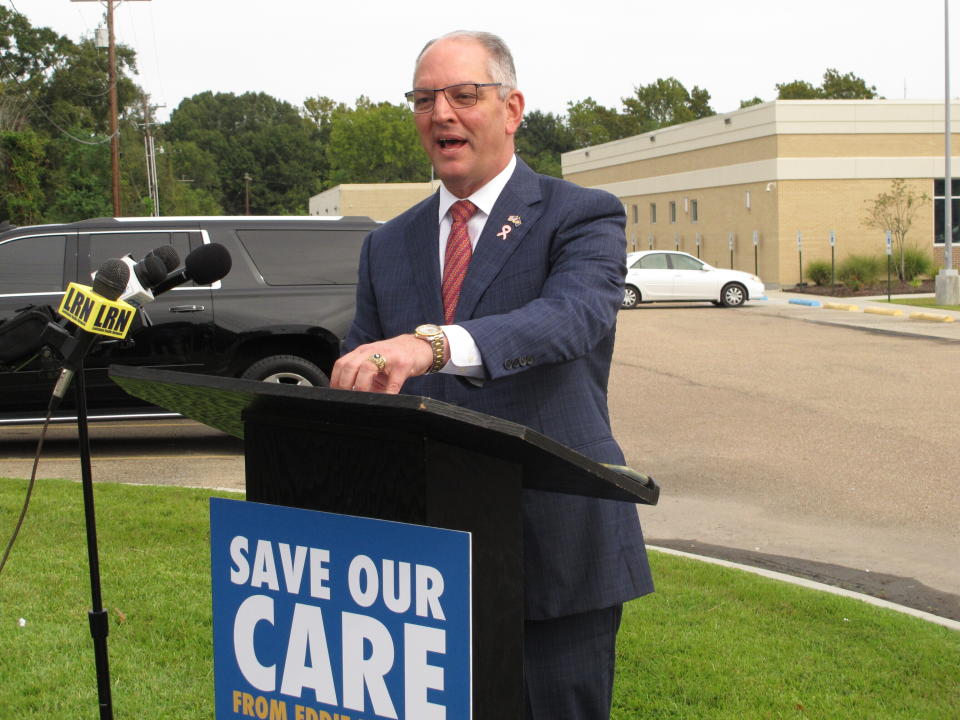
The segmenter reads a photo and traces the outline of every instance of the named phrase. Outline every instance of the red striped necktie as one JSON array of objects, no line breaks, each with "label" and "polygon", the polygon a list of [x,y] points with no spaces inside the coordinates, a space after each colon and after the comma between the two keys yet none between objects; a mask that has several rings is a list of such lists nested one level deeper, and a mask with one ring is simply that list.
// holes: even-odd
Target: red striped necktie
[{"label": "red striped necktie", "polygon": [[450,212],[453,221],[446,245],[442,286],[442,294],[445,324],[453,324],[458,299],[465,275],[472,256],[472,249],[467,224],[478,208],[468,200],[460,200],[451,205]]}]

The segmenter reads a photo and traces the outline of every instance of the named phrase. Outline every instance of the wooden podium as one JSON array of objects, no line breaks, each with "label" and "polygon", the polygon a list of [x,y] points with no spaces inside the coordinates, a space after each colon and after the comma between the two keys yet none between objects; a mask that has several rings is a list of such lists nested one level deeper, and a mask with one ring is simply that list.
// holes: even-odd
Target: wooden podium
[{"label": "wooden podium", "polygon": [[128,393],[244,440],[247,500],[471,532],[472,536],[473,718],[523,718],[522,667],[523,609],[521,493],[524,489],[558,492],[633,503],[656,504],[660,490],[651,478],[599,464],[526,427],[423,397],[338,391],[132,367],[111,366],[110,375]]}]

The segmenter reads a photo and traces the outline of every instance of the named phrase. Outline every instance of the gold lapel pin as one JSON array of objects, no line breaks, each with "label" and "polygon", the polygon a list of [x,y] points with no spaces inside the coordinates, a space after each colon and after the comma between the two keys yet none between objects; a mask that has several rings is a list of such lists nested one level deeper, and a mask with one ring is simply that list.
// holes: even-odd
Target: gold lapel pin
[{"label": "gold lapel pin", "polygon": [[512,215],[507,218],[509,222],[513,223],[514,226],[518,226],[521,225],[521,218],[517,215]]}]

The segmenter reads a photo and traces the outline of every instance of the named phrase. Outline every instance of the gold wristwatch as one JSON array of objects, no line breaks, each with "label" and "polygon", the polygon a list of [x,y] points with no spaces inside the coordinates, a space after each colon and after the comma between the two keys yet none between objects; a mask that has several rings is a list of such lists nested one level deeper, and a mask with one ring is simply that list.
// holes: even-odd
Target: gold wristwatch
[{"label": "gold wristwatch", "polygon": [[427,370],[425,374],[437,373],[444,366],[444,342],[445,336],[441,328],[434,324],[424,324],[417,327],[414,332],[414,336],[427,342],[431,345],[433,356],[433,365]]}]

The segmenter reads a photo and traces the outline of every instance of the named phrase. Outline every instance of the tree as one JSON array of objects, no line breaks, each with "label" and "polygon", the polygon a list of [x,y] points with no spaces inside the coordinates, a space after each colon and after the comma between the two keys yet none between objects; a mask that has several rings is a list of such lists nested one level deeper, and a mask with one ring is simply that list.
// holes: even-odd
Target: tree
[{"label": "tree", "polygon": [[931,200],[926,193],[919,193],[903,179],[894,179],[888,192],[880,193],[875,199],[868,201],[863,224],[867,227],[891,232],[895,251],[898,257],[897,273],[901,281],[906,280],[905,256],[907,236],[917,212]]},{"label": "tree", "polygon": [[751,106],[761,104],[766,101],[757,96],[755,96],[748,100],[741,100],[739,106],[740,109]]},{"label": "tree", "polygon": [[829,99],[872,99],[878,97],[875,86],[866,86],[866,81],[850,72],[842,75],[835,69],[826,69],[821,87],[822,97]]},{"label": "tree", "polygon": [[778,99],[872,99],[878,97],[875,86],[867,86],[866,81],[850,72],[842,75],[835,69],[828,68],[824,73],[821,85],[816,87],[807,81],[799,80],[776,85],[778,92]]},{"label": "tree", "polygon": [[363,95],[357,99],[355,108],[335,107],[330,111],[330,124],[329,141],[325,149],[329,170],[326,187],[347,183],[423,182],[430,179],[430,163],[421,146],[411,112],[404,104],[373,103]]},{"label": "tree", "polygon": [[[213,93],[208,91],[183,100],[171,114],[169,122],[159,128],[157,134],[164,144],[170,143],[173,176],[190,178],[193,191],[203,191],[229,214],[243,214],[245,209],[246,173],[254,179],[250,184],[250,209],[253,214],[305,214],[310,196],[319,192],[328,168],[319,138],[319,129],[292,105],[263,93]],[[211,173],[210,158],[216,171]]]},{"label": "tree", "polygon": [[635,117],[642,132],[647,132],[658,128],[682,123],[713,115],[715,111],[709,105],[710,95],[707,90],[695,86],[689,92],[680,81],[673,77],[658,78],[655,82],[645,86],[637,86],[633,97],[624,98],[623,102],[627,113]]},{"label": "tree", "polygon": [[21,131],[0,130],[0,219],[5,219],[14,224],[33,224],[41,222],[45,204],[40,179],[45,150],[45,141],[29,128]]},{"label": "tree", "polygon": [[776,84],[776,88],[778,92],[778,99],[784,100],[793,99],[819,99],[821,96],[820,89],[815,87],[807,81],[799,80],[795,80],[788,83]]},{"label": "tree", "polygon": [[601,105],[590,97],[578,102],[568,102],[567,123],[575,148],[584,147],[608,142],[640,133],[642,131],[635,117]]},{"label": "tree", "polygon": [[535,171],[557,177],[562,177],[560,154],[576,148],[573,133],[560,115],[534,110],[525,114],[515,137],[517,153]]}]

